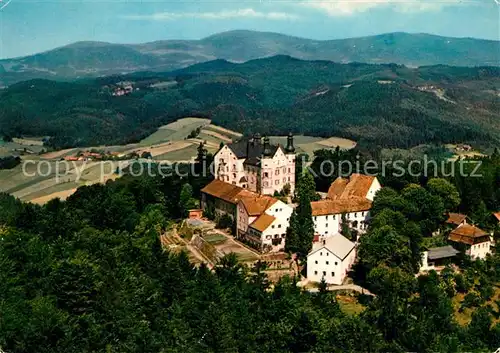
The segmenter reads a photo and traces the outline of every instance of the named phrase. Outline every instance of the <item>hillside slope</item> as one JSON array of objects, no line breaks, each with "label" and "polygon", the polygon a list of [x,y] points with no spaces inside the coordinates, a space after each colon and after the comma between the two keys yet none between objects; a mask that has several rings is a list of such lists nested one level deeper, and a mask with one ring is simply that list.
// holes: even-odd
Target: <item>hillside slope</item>
[{"label": "hillside slope", "polygon": [[[0,133],[15,135],[53,136],[52,144],[57,148],[82,145],[115,144],[137,141],[152,132],[159,126],[184,116],[210,117],[216,124],[246,133],[257,132],[280,135],[290,131],[318,136],[337,136],[351,138],[367,146],[408,147],[424,143],[445,143],[468,142],[489,145],[500,143],[500,69],[492,67],[468,68],[437,66],[414,69],[396,65],[338,64],[327,61],[304,61],[284,56],[278,56],[239,64],[218,60],[167,73],[138,73],[87,80],[72,83],[38,80],[16,84],[0,92]],[[129,81],[135,89],[129,94],[120,97],[112,94],[122,81]]]},{"label": "hillside slope", "polygon": [[327,60],[342,63],[354,62],[375,63],[395,63],[413,67],[427,65],[479,66],[500,64],[499,42],[495,41],[466,38],[453,38],[422,34],[392,33],[366,37],[323,41],[300,38],[274,33],[247,31],[231,31],[210,36],[201,40],[170,40],[139,44],[116,44],[97,42],[80,42],[35,55],[20,58],[0,60],[0,86],[35,78],[62,79],[81,77],[94,77],[106,75],[128,73],[136,71],[168,71],[215,59],[223,59],[234,62],[242,62],[254,59],[278,55],[286,55],[305,60]]}]

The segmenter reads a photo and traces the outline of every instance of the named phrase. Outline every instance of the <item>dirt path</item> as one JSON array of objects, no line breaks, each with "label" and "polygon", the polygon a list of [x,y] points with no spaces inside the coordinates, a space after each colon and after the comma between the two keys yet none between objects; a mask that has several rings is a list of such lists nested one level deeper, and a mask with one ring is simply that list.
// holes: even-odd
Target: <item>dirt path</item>
[{"label": "dirt path", "polygon": [[[352,284],[348,284],[346,285],[329,285],[327,289],[330,291],[349,290],[355,291],[361,294],[373,296],[375,296],[375,295],[366,289],[358,285]],[[319,289],[317,288],[307,288],[306,290],[313,293],[319,291]]]}]

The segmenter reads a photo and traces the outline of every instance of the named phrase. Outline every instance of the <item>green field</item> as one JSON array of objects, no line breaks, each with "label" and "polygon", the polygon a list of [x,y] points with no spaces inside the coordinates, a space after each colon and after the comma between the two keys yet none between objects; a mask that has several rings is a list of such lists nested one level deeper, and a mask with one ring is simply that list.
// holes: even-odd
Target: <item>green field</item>
[{"label": "green field", "polygon": [[[42,159],[50,162],[53,168],[57,160],[58,161],[67,156],[74,156],[79,152],[92,150],[126,153],[140,150],[158,151],[154,159],[158,161],[167,160],[171,162],[188,161],[192,160],[197,156],[199,143],[203,140],[207,143],[204,147],[211,153],[215,153],[218,149],[221,142],[227,144],[229,139],[236,140],[241,138],[241,134],[215,125],[211,125],[209,119],[193,118],[184,118],[164,126],[137,144],[110,146],[100,146],[70,149],[48,153],[41,156],[37,154],[25,155],[21,158],[25,161]],[[81,185],[101,182],[101,166],[96,162],[87,162],[79,181],[76,181],[76,174],[70,174],[57,181],[54,173],[46,176],[32,176],[24,175],[20,165],[12,170],[0,170],[0,192],[7,192],[26,201],[41,199],[45,202],[53,195],[59,197],[62,192],[71,190]],[[328,139],[299,135],[294,137],[295,146],[298,153],[307,153],[312,156],[315,150],[326,148],[333,148],[334,138]],[[27,148],[38,152],[42,150],[42,146],[29,146],[25,144],[41,140],[36,138],[17,140],[24,144],[0,141],[0,155],[11,155],[14,148]],[[117,176],[112,174],[120,162],[106,162],[104,173],[107,178],[113,178]],[[286,145],[287,136],[271,136],[271,142]],[[190,132],[201,127],[201,131],[196,139],[186,139]],[[171,144],[174,148],[177,145],[188,145],[182,148],[161,154],[161,149],[169,150]],[[28,165],[28,173],[36,172],[36,165]],[[340,144],[349,145],[343,139],[338,139]],[[82,166],[80,161],[77,166]]]},{"label": "green field", "polygon": [[171,141],[183,140],[194,130],[198,128],[208,124],[210,121],[206,119],[194,118],[184,118],[170,124],[160,127],[157,131],[140,142],[140,146],[147,146],[161,143]]}]

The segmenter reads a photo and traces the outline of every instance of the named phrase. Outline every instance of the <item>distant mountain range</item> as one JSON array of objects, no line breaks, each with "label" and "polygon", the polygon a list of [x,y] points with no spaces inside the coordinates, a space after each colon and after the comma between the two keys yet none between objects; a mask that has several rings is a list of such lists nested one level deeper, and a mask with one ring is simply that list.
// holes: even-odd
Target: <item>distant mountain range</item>
[{"label": "distant mountain range", "polygon": [[249,60],[278,55],[285,55],[306,60],[326,60],[340,63],[359,62],[376,64],[385,63],[395,63],[412,67],[441,64],[455,66],[500,66],[500,41],[444,37],[426,34],[393,33],[357,38],[321,41],[295,37],[274,33],[239,30],[216,34],[200,40],[169,40],[140,44],[116,44],[100,42],[79,42],[42,53],[19,58],[0,60],[0,86],[5,86],[17,82],[33,78],[70,79],[86,77],[93,77],[142,71],[165,72],[216,59],[223,59],[233,62],[244,62]]}]

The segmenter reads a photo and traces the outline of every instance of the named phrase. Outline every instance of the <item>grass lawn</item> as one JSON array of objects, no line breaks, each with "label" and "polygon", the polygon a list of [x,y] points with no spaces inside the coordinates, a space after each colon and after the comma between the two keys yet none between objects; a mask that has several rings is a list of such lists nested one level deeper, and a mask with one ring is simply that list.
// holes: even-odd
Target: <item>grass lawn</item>
[{"label": "grass lawn", "polygon": [[224,236],[220,234],[211,234],[204,237],[204,239],[208,242],[214,245],[219,244],[221,244],[227,241],[227,238]]},{"label": "grass lawn", "polygon": [[[459,309],[463,300],[465,295],[461,293],[457,293],[452,299],[452,303],[454,307],[455,311],[455,318],[460,325],[464,326],[470,323],[472,319],[472,315],[477,308],[467,308],[460,312],[459,313]],[[493,310],[498,311],[500,310],[496,302],[500,300],[500,287],[494,286],[495,293],[491,299],[482,306],[488,305],[488,304],[492,306]],[[494,319],[493,324],[500,322],[500,319]]]},{"label": "grass lawn", "polygon": [[245,252],[237,253],[238,260],[242,262],[253,262],[259,260],[259,257],[249,251]]},{"label": "grass lawn", "polygon": [[154,159],[158,161],[164,160],[173,161],[191,160],[191,159],[196,157],[198,152],[197,149],[198,146],[193,144],[193,145],[177,150],[169,152],[156,156]]},{"label": "grass lawn", "polygon": [[177,131],[165,128],[161,128],[157,130],[157,131],[150,135],[140,142],[140,145],[143,146],[151,145],[169,141],[171,136]]},{"label": "grass lawn", "polygon": [[337,297],[336,297],[342,311],[347,314],[350,315],[359,315],[365,308],[362,304],[358,303],[357,299],[354,297],[349,296],[337,295]]}]

